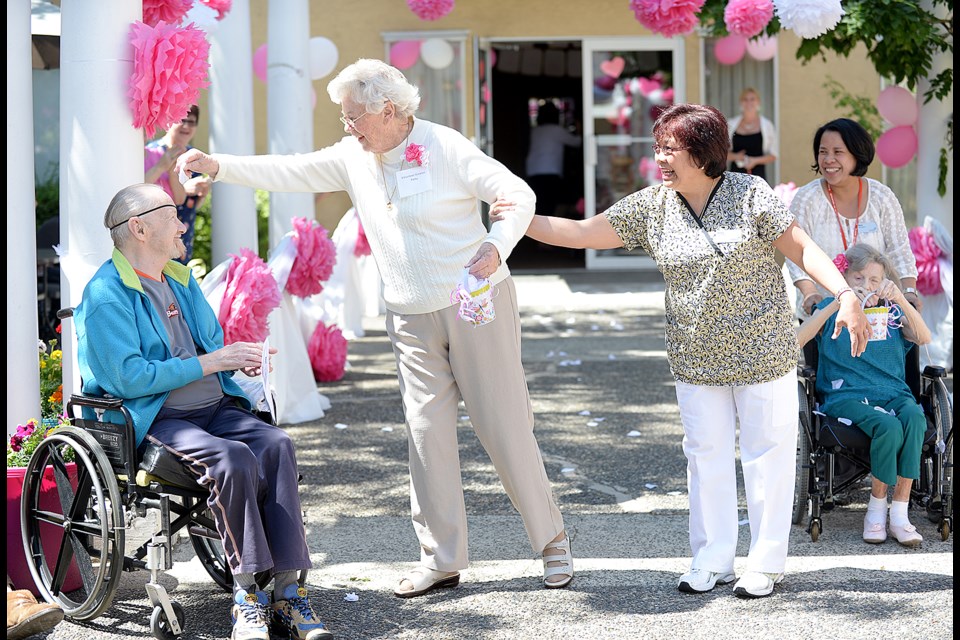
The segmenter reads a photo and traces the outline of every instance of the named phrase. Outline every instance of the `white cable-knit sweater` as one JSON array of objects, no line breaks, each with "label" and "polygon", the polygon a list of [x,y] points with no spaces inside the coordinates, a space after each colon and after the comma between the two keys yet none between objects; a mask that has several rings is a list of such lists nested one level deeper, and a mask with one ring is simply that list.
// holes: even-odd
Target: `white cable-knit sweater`
[{"label": "white cable-knit sweater", "polygon": [[[455,130],[417,118],[407,141],[382,155],[383,177],[377,154],[364,151],[352,135],[327,148],[305,154],[249,156],[212,155],[220,163],[216,180],[280,192],[347,192],[357,209],[384,284],[385,307],[400,314],[429,313],[451,305],[450,294],[462,278],[463,268],[485,240],[498,248],[502,264],[490,280],[494,285],[510,275],[505,260],[526,231],[534,214],[535,196],[526,183]],[[428,154],[428,168],[432,189],[402,199],[396,189],[396,172],[416,167],[403,159],[408,144],[423,144]],[[491,203],[499,196],[518,205],[510,218],[494,223],[488,233],[482,221],[478,199]],[[393,207],[388,210],[388,193],[392,194]]]}]

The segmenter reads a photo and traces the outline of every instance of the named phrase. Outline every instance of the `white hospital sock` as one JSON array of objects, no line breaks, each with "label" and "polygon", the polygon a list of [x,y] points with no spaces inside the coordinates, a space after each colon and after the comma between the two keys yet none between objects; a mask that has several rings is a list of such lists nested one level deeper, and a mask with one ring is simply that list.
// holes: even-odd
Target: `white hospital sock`
[{"label": "white hospital sock", "polygon": [[908,502],[891,501],[890,510],[890,519],[892,524],[902,527],[909,523],[908,514]]},{"label": "white hospital sock", "polygon": [[866,520],[872,524],[886,524],[887,506],[886,497],[877,498],[871,494],[867,509]]}]

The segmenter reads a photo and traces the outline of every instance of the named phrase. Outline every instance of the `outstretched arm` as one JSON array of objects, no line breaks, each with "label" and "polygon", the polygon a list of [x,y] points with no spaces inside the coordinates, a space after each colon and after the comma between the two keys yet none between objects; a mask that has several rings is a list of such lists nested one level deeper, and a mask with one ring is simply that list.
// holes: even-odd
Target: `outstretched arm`
[{"label": "outstretched arm", "polygon": [[[599,215],[581,220],[574,220],[551,216],[535,215],[525,234],[536,240],[552,245],[573,248],[609,249],[622,247],[623,243],[605,216]],[[513,208],[513,203],[497,199],[491,206],[489,213],[491,222],[496,222],[510,215]]]}]

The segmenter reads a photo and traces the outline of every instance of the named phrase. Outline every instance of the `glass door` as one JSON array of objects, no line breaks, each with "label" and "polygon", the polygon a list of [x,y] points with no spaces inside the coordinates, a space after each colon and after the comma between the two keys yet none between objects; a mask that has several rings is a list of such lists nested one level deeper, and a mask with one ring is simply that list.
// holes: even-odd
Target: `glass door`
[{"label": "glass door", "polygon": [[[683,39],[678,38],[632,37],[584,39],[583,44],[583,80],[585,175],[584,215],[588,217],[600,214],[621,198],[660,180],[659,170],[654,162],[652,128],[653,122],[664,107],[685,100]],[[641,250],[586,250],[586,268],[625,269],[656,269],[654,261]]]}]

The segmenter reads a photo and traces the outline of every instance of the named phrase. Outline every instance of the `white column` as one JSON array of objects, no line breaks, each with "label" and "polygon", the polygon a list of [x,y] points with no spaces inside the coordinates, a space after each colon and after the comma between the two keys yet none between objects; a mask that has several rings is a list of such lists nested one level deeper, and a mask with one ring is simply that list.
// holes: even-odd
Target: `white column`
[{"label": "white column", "polygon": [[31,8],[26,0],[7,3],[7,119],[16,126],[7,126],[6,230],[7,264],[6,337],[7,341],[6,426],[7,440],[15,432],[18,424],[24,424],[31,418],[40,418],[38,339],[36,223],[33,126]]},{"label": "white column", "polygon": [[[285,0],[281,2],[270,2],[268,14],[268,55],[267,62],[269,151],[273,154],[303,153],[313,151],[313,139],[311,81],[309,70],[309,9],[307,0]],[[309,193],[272,193],[270,208],[270,247],[274,248],[284,234],[292,229],[291,218],[305,217],[312,221],[315,216],[314,194]]]},{"label": "white column", "polygon": [[[948,148],[947,159],[946,193],[942,198],[938,192],[941,148],[946,148],[948,133],[948,123],[952,120],[953,112],[952,93],[945,101],[931,100],[928,104],[923,103],[925,93],[931,86],[926,78],[918,81],[917,94],[920,112],[916,128],[918,135],[917,176],[917,224],[922,226],[924,218],[929,215],[941,222],[953,235],[953,167],[956,161]],[[932,78],[945,69],[953,67],[953,55],[949,52],[935,55],[928,78]],[[925,0],[922,6],[927,10],[945,19],[947,12],[940,4],[934,7],[932,2]]]},{"label": "white column", "polygon": [[[249,0],[234,0],[231,10],[210,36],[210,85],[209,94],[210,152],[240,155],[253,155],[255,151],[253,106],[252,63]],[[212,267],[225,260],[230,253],[238,253],[241,247],[247,247],[257,253],[258,231],[254,188],[217,182],[213,184],[211,223],[212,249]]]},{"label": "white column", "polygon": [[[129,37],[131,24],[142,17],[142,3],[123,0],[62,0],[61,10],[60,210],[61,228],[61,293],[63,306],[76,306],[80,301],[84,287],[100,265],[111,256],[112,246],[108,232],[103,225],[103,216],[112,197],[123,187],[143,181],[143,131],[132,126],[133,115],[128,102],[127,92],[133,69],[133,50]],[[75,335],[71,322],[64,323],[64,397],[79,391]]]}]

